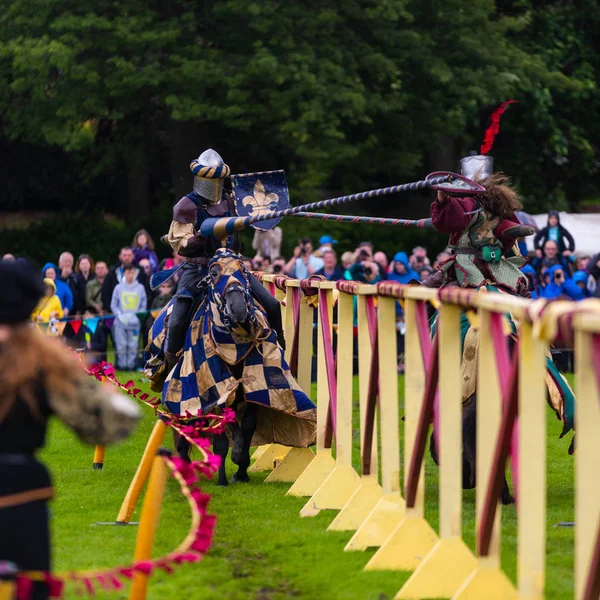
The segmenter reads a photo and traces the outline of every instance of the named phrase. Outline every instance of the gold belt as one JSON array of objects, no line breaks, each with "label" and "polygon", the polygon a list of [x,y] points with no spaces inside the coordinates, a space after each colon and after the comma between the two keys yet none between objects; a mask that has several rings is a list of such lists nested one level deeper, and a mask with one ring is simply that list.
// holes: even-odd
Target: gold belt
[{"label": "gold belt", "polygon": [[53,487],[45,487],[3,496],[0,496],[0,509],[18,506],[27,503],[42,500],[47,500],[53,497]]}]

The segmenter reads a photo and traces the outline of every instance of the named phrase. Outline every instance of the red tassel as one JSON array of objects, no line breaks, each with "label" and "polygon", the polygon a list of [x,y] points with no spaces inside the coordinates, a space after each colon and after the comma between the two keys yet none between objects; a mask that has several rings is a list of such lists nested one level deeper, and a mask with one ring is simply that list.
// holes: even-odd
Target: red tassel
[{"label": "red tassel", "polygon": [[509,100],[500,104],[500,106],[494,111],[490,117],[490,124],[485,133],[483,143],[480,150],[480,154],[485,155],[491,150],[496,136],[499,131],[501,117],[508,105],[518,102],[515,100]]}]

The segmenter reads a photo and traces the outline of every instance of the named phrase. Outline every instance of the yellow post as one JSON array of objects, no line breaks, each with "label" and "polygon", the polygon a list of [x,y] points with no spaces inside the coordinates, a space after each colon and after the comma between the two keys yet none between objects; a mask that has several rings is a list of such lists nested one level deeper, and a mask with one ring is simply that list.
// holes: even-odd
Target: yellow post
[{"label": "yellow post", "polygon": [[[501,423],[502,400],[498,371],[497,373],[494,346],[490,330],[491,312],[480,306],[479,311],[480,320],[477,383],[477,457],[476,478],[477,482],[476,495],[476,527],[479,531],[481,515],[489,482],[494,451]],[[517,592],[512,583],[500,568],[500,524],[501,508],[498,506],[494,523],[489,555],[485,557],[479,557],[479,565],[464,582],[453,598],[457,600],[469,600],[477,598],[485,598],[491,600],[510,600],[517,597]]]},{"label": "yellow post", "polygon": [[96,445],[95,447],[93,461],[93,470],[101,470],[103,467],[105,455],[105,451],[106,447],[105,445]]},{"label": "yellow post", "polygon": [[315,457],[290,488],[286,495],[299,496],[312,496],[335,468],[335,462],[330,448],[325,448],[325,433],[329,396],[323,339],[321,333],[321,325],[324,318],[328,320],[330,329],[332,328],[333,308],[333,291],[336,282],[326,282],[319,283],[319,288],[325,290],[326,301],[324,306],[320,303],[318,315],[317,374],[317,420],[316,453]]},{"label": "yellow post", "polygon": [[[352,496],[329,526],[327,530],[346,531],[357,530],[365,520],[382,496],[383,492],[378,480],[378,454],[377,447],[378,443],[376,422],[375,420],[371,458],[371,471],[369,475],[362,474],[360,486]],[[359,401],[361,458],[363,454],[363,446],[369,381],[372,353],[372,344],[369,329],[367,307],[367,297],[372,297],[377,291],[376,287],[371,285],[361,285],[358,289],[358,355],[359,377]]]},{"label": "yellow post", "polygon": [[440,351],[440,429],[439,433],[440,445],[438,452],[440,463],[439,487],[440,503],[440,539],[407,581],[395,598],[405,599],[436,598],[451,598],[476,566],[476,559],[461,538],[462,484],[462,400],[460,374],[461,355],[460,324],[461,309],[457,306],[442,303],[438,324]]},{"label": "yellow post", "polygon": [[[170,454],[166,451],[159,451],[159,455],[154,458],[147,492],[142,509],[134,556],[135,563],[152,559],[152,549],[154,538],[158,525],[161,506],[168,474],[168,468],[163,457]],[[145,600],[147,595],[148,574],[136,572],[133,577],[130,593],[129,600]]]},{"label": "yellow post", "polygon": [[[406,508],[402,519],[386,538],[366,566],[366,570],[398,570],[411,571],[417,568],[420,562],[431,550],[437,541],[437,535],[424,518],[424,467],[420,475],[415,507]],[[405,341],[405,379],[404,462],[406,470],[410,464],[425,388],[425,376],[416,321],[416,300],[412,298],[413,290],[408,290],[405,302],[405,320],[406,324]],[[382,426],[388,415],[382,412]]]},{"label": "yellow post", "polygon": [[529,600],[542,600],[544,596],[546,541],[546,414],[545,356],[548,345],[542,340],[534,339],[531,324],[523,322],[520,329],[519,360],[519,478],[517,515],[518,535],[518,586],[519,598]]},{"label": "yellow post", "polygon": [[589,315],[577,315],[575,319],[575,343],[577,409],[575,415],[577,449],[575,453],[576,488],[575,499],[575,520],[577,525],[575,532],[575,600],[582,598],[593,554],[600,516],[600,456],[598,438],[600,427],[600,398],[593,361],[592,331],[600,332],[600,318]]},{"label": "yellow post", "polygon": [[337,420],[335,436],[336,452],[336,465],[334,469],[309,500],[300,512],[303,517],[314,516],[324,509],[331,509],[340,510],[350,498],[360,484],[360,478],[352,466],[352,421],[353,355],[353,295],[340,291],[338,302],[337,372]]},{"label": "yellow post", "polygon": [[124,499],[116,520],[117,524],[127,524],[130,520],[142,490],[150,474],[157,452],[161,445],[164,439],[167,427],[164,421],[157,419],[148,441],[141,460],[126,495]]},{"label": "yellow post", "polygon": [[8,581],[0,581],[0,600],[13,600],[15,597],[15,587],[14,582]]},{"label": "yellow post", "polygon": [[400,461],[399,456],[399,423],[396,324],[396,302],[395,298],[379,297],[377,311],[379,366],[381,443],[382,447],[382,493],[378,501],[345,547],[345,551],[358,550],[363,551],[370,547],[380,547],[390,534],[404,517],[404,501],[400,493],[399,482]]},{"label": "yellow post", "polygon": [[[313,347],[313,329],[314,309],[303,299],[300,304],[298,375],[297,381],[303,391],[310,397],[311,391],[311,382]],[[280,463],[274,469],[270,475],[266,478],[265,482],[288,482],[293,483],[302,473],[314,458],[313,452],[308,448],[287,448]]]}]

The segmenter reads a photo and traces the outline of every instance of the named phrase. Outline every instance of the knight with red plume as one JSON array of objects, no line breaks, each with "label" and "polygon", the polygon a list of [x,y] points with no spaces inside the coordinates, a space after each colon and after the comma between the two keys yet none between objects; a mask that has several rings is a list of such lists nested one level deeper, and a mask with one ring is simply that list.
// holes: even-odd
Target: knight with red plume
[{"label": "knight with red plume", "polygon": [[509,178],[502,174],[493,172],[493,159],[488,153],[498,132],[501,115],[514,100],[510,100],[501,104],[490,117],[491,124],[486,131],[480,154],[464,157],[461,161],[461,174],[483,186],[481,194],[448,193],[439,188],[437,198],[431,205],[431,216],[434,228],[439,231],[450,235],[449,246],[452,250],[452,256],[440,265],[439,270],[423,283],[429,287],[439,287],[452,284],[472,288],[492,286],[509,293],[529,297],[527,277],[519,270],[527,262],[515,248],[516,238],[531,235],[534,231],[522,226],[515,213],[523,208],[517,192],[511,187]]}]

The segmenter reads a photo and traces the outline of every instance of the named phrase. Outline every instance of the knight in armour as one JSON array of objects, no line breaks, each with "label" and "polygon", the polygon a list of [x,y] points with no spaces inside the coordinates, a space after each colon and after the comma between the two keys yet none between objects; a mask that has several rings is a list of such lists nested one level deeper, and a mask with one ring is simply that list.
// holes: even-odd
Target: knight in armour
[{"label": "knight in armour", "polygon": [[[191,310],[204,293],[202,282],[208,274],[208,264],[218,249],[224,247],[236,252],[240,250],[239,233],[232,234],[220,242],[212,237],[204,237],[200,231],[202,222],[207,218],[230,217],[236,216],[232,194],[227,191],[224,185],[230,174],[230,168],[224,162],[219,153],[212,149],[206,149],[190,166],[194,178],[192,191],[178,201],[173,210],[173,217],[167,237],[168,242],[174,251],[185,258],[181,265],[167,273],[167,277],[173,276],[175,270],[179,270],[179,279],[172,312],[168,320],[165,355],[169,370],[178,362],[178,354],[183,347]],[[248,273],[252,295],[263,305],[271,326],[276,332],[280,345],[284,345],[280,308],[279,304],[254,276]],[[153,278],[153,288],[165,282],[164,271]]]}]

